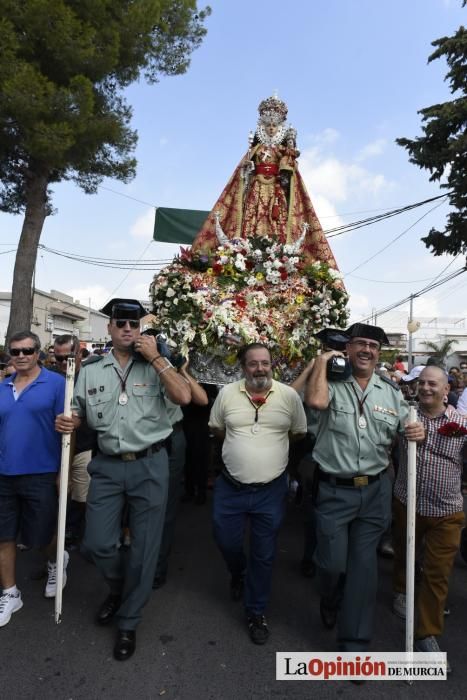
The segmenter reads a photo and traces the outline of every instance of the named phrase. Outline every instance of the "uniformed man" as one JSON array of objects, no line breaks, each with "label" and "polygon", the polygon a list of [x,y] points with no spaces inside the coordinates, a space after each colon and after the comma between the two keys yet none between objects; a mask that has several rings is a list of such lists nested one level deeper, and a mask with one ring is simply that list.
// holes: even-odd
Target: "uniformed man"
[{"label": "uniformed man", "polygon": [[[95,363],[82,365],[73,398],[72,418],[58,417],[55,425],[59,432],[69,432],[79,426],[81,417],[86,416],[89,426],[97,432],[98,452],[87,467],[91,478],[87,503],[86,528],[83,545],[90,553],[109,585],[110,594],[98,612],[96,622],[102,625],[108,624],[116,614],[119,628],[113,656],[119,660],[129,659],[135,649],[135,629],[141,618],[141,611],[150,596],[158,555],[167,499],[168,477],[167,439],[172,432],[163,397],[163,390],[173,403],[183,405],[191,400],[190,386],[158,351],[155,337],[140,335],[140,318],[147,313],[138,301],[130,299],[112,299],[101,311],[110,317],[108,328],[113,344],[112,351]],[[121,556],[118,546],[124,504],[128,504],[131,545],[126,557]]]},{"label": "uniformed man", "polygon": [[317,547],[315,557],[323,593],[320,606],[321,617],[326,627],[332,628],[338,619],[338,645],[340,651],[365,651],[371,639],[377,584],[377,544],[391,521],[391,483],[387,474],[388,452],[397,433],[404,432],[408,440],[420,441],[424,440],[424,429],[420,423],[407,424],[408,406],[392,383],[374,373],[382,344],[389,344],[384,329],[364,324],[354,324],[345,332],[348,337],[346,350],[351,369],[351,375],[338,380],[327,378],[330,358],[342,356],[342,352],[331,350],[317,357],[305,391],[306,404],[322,412],[317,431],[313,457],[319,466],[318,476],[319,482],[315,506]]}]

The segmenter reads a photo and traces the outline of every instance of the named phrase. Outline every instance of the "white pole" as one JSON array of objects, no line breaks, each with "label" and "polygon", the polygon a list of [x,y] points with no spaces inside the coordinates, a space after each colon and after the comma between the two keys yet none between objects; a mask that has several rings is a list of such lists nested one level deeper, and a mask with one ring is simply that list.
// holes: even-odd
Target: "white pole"
[{"label": "white pole", "polygon": [[[63,572],[65,537],[65,528],[68,488],[69,462],[71,438],[71,434],[62,434],[61,468],[60,475],[59,508],[57,534],[57,550],[56,557],[57,575],[55,605],[55,621],[58,625],[61,621],[62,605]],[[75,372],[75,361],[74,357],[69,357],[67,361],[64,413],[64,416],[71,417],[71,405],[73,393]]]},{"label": "white pole", "polygon": [[[415,530],[416,508],[416,442],[408,440],[407,469],[407,529],[406,536],[406,652],[412,654],[413,650],[414,634],[414,614],[415,592]],[[417,421],[416,404],[411,401],[409,413],[409,422]]]}]

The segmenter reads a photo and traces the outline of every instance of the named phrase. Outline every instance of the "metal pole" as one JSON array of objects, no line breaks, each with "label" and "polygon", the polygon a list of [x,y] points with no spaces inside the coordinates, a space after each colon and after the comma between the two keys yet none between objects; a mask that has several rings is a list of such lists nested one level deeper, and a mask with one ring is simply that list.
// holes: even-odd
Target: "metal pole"
[{"label": "metal pole", "polygon": [[[55,604],[55,621],[57,625],[61,622],[62,604],[63,573],[65,538],[65,528],[68,488],[69,462],[71,438],[71,434],[62,434],[61,468],[60,475],[59,508],[57,534],[57,550],[56,555],[57,577]],[[65,394],[64,415],[70,418],[71,414],[71,405],[73,393],[75,372],[75,361],[74,357],[70,357],[67,361]]]},{"label": "metal pole", "polygon": [[[415,577],[415,530],[416,508],[416,442],[408,440],[407,447],[407,515],[406,540],[406,653],[413,654],[414,630]],[[417,421],[416,402],[410,402],[409,422]]]},{"label": "metal pole", "polygon": [[413,345],[412,338],[413,334],[411,330],[410,331],[411,324],[413,320],[413,294],[410,297],[410,305],[408,329],[409,330],[408,341],[408,371],[410,372],[413,366]]}]

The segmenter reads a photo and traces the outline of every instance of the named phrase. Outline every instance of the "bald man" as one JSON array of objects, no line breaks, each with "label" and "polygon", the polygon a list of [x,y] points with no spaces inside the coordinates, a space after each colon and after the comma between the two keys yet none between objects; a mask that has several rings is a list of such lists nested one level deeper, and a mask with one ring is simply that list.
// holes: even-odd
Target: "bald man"
[{"label": "bald man", "polygon": [[[425,427],[426,439],[417,449],[416,542],[424,540],[421,582],[417,590],[416,603],[418,618],[415,634],[415,647],[416,651],[437,652],[439,648],[436,637],[442,633],[444,620],[443,613],[448,591],[448,583],[464,522],[463,499],[461,491],[462,451],[467,437],[461,431],[467,431],[467,418],[445,403],[449,391],[448,376],[442,368],[430,365],[421,372],[418,383],[418,419]],[[405,566],[407,483],[406,449],[401,451],[401,463],[394,489],[394,589],[395,595],[393,609],[400,617],[405,617]]]}]

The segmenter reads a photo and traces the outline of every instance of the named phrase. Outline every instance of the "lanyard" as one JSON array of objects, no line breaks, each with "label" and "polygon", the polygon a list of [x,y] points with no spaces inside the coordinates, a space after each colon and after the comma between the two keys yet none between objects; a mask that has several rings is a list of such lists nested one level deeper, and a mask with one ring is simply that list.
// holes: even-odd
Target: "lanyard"
[{"label": "lanyard", "polygon": [[[245,392],[247,396],[249,401],[255,410],[255,414],[254,423],[258,423],[258,413],[260,408],[264,405],[272,390],[270,390],[265,397],[254,397],[250,396],[248,392]],[[256,403],[259,402],[259,405]]]},{"label": "lanyard", "polygon": [[358,424],[359,428],[363,429],[367,429],[367,423],[366,419],[363,414],[364,405],[367,398],[369,394],[366,394],[360,399],[353,383],[351,385],[357,400],[359,408],[359,415]]},{"label": "lanyard", "polygon": [[129,375],[133,366],[134,362],[132,361],[125,373],[124,372],[123,376],[119,373],[118,369],[114,366],[113,367],[119,379],[121,387],[121,392],[119,397],[119,401],[120,405],[125,405],[128,401],[128,397],[126,391],[126,383]]}]

